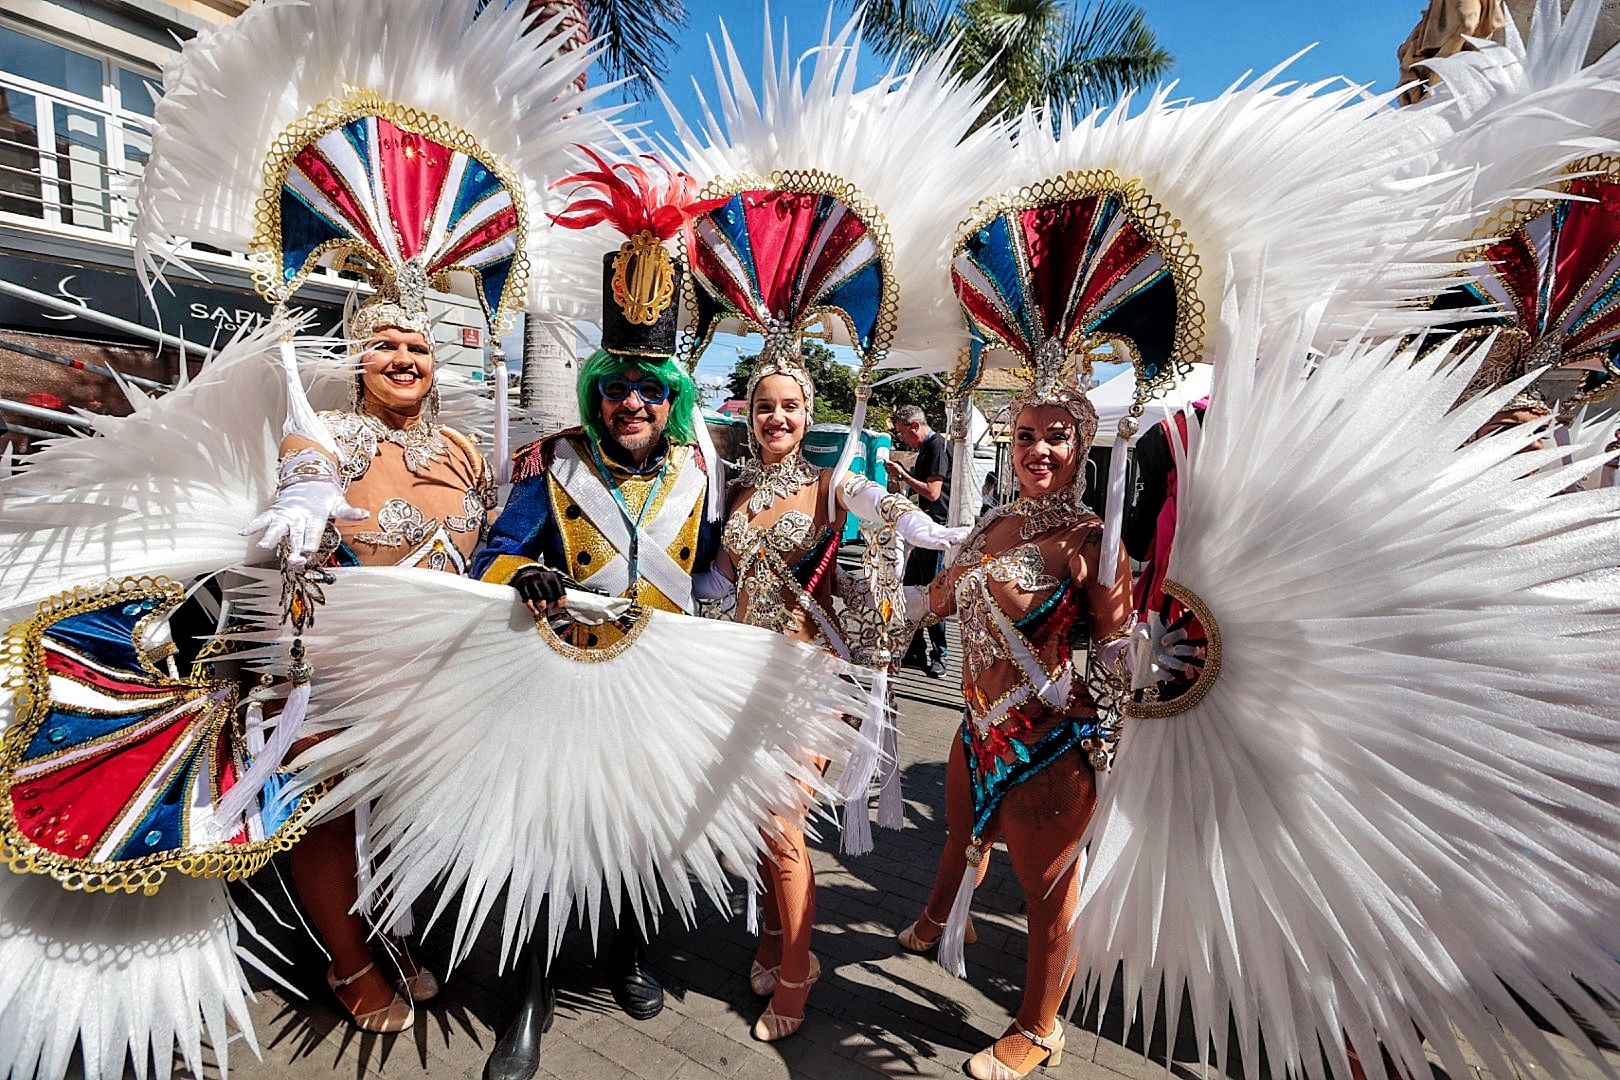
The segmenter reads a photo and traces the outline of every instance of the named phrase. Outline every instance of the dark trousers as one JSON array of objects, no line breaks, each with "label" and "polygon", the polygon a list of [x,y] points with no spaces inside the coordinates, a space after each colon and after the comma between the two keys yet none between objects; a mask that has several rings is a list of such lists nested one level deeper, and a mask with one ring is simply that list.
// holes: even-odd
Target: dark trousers
[{"label": "dark trousers", "polygon": [[[903,572],[903,585],[927,585],[938,575],[942,567],[942,552],[917,547],[909,552]],[[918,630],[914,635],[906,651],[906,659],[920,663],[932,656],[943,658],[946,652],[946,635],[943,623],[936,622],[926,628]]]}]

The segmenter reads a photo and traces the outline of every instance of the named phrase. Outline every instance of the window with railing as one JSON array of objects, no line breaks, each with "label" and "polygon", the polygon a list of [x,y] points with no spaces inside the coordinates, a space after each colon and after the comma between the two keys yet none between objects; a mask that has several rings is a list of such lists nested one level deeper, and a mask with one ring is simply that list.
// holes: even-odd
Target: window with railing
[{"label": "window with railing", "polygon": [[82,43],[54,39],[30,29],[0,21],[0,214],[39,220],[49,224],[125,236],[133,213],[131,194],[150,154],[150,139],[140,122],[153,113],[153,96],[158,90],[156,73],[110,55],[96,53]]}]

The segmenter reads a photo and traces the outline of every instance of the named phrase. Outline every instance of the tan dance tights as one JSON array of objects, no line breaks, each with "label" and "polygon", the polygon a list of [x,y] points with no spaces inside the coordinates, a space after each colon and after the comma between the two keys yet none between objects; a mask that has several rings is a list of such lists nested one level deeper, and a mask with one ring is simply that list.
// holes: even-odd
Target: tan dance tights
[{"label": "tan dance tights", "polygon": [[[998,834],[1005,839],[1009,859],[1025,895],[1028,908],[1028,945],[1025,992],[1015,1020],[1022,1028],[1044,1036],[1052,1032],[1074,971],[1067,963],[1072,935],[1069,925],[1078,901],[1078,867],[1075,857],[1080,837],[1094,810],[1096,794],[1093,774],[1076,750],[1007,793],[987,830],[986,844]],[[972,810],[969,779],[961,741],[956,739],[947,762],[946,797],[947,838],[919,932],[926,941],[938,936],[948,915],[966,864],[965,850],[971,838]],[[1042,1052],[1014,1030],[996,1043],[995,1056],[1021,1072],[1037,1064]],[[990,861],[986,857],[980,864],[981,881]]]}]

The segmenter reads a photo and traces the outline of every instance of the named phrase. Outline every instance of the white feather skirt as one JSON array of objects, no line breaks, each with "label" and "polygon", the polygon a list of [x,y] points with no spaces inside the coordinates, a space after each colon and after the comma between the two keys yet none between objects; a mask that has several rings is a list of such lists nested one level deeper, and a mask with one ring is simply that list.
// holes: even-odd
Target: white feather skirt
[{"label": "white feather skirt", "polygon": [[53,1078],[67,1076],[75,1046],[81,1047],[85,1080],[121,1080],[127,1061],[138,1077],[169,1077],[178,1053],[191,1075],[203,1076],[203,1044],[210,1043],[221,1074],[226,1073],[229,1025],[244,1033],[248,1046],[257,1052],[247,1007],[248,985],[237,951],[237,924],[223,880],[173,877],[153,896],[70,892],[48,877],[0,872],[0,1076]]},{"label": "white feather skirt", "polygon": [[[607,659],[583,660],[562,655],[546,642],[511,588],[408,568],[339,569],[305,641],[315,670],[308,731],[334,733],[296,761],[310,782],[342,777],[327,802],[334,813],[369,800],[375,866],[369,896],[381,921],[389,922],[435,885],[443,890],[435,916],[455,903],[455,949],[458,959],[499,902],[504,956],[536,932],[542,898],[550,895],[548,938],[554,943],[574,913],[594,929],[603,917],[656,923],[663,893],[690,920],[700,892],[729,912],[724,866],[754,867],[776,818],[801,821],[814,800],[835,798],[816,760],[843,761],[857,737],[841,716],[859,714],[865,696],[847,664],[809,646],[757,628],[654,611],[632,643]],[[267,576],[248,590],[273,603],[279,583]],[[618,910],[625,895],[634,911]]]}]

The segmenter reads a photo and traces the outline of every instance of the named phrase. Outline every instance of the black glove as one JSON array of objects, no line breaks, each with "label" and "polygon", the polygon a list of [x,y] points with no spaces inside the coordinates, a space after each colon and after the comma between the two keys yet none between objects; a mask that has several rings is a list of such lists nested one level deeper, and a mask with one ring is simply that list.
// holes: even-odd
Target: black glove
[{"label": "black glove", "polygon": [[565,575],[537,564],[521,567],[510,579],[509,583],[518,593],[521,599],[528,603],[549,604],[563,599],[566,579]]}]

